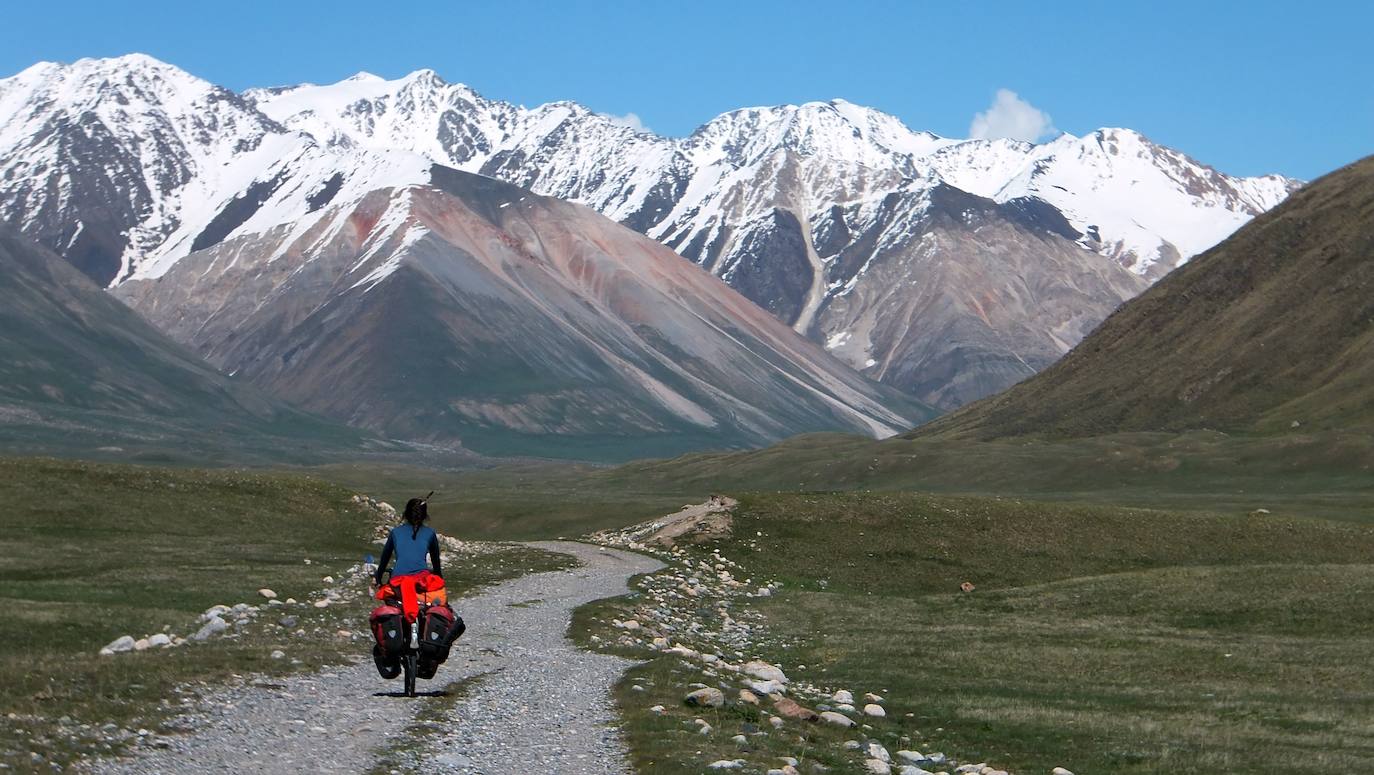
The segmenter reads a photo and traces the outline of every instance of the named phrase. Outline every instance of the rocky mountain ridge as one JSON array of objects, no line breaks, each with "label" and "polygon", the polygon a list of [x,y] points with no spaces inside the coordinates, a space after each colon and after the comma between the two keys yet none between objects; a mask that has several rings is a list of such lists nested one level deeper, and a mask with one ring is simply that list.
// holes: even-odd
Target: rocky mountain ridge
[{"label": "rocky mountain ridge", "polygon": [[425,69],[393,81],[362,74],[330,86],[291,86],[234,94],[144,55],[66,65],[39,64],[0,84],[0,217],[53,248],[103,284],[159,276],[188,253],[290,224],[306,230],[318,209],[385,187],[410,184],[434,163],[510,181],[540,194],[578,202],[661,242],[704,268],[857,370],[947,409],[1002,389],[1055,361],[1117,306],[1158,276],[1282,199],[1296,183],[1276,176],[1233,179],[1128,130],[1106,130],[1038,145],[1002,140],[957,140],[912,131],[892,116],[840,100],[734,111],[715,118],[684,139],[658,137],[568,101],[528,109],[490,99]]}]

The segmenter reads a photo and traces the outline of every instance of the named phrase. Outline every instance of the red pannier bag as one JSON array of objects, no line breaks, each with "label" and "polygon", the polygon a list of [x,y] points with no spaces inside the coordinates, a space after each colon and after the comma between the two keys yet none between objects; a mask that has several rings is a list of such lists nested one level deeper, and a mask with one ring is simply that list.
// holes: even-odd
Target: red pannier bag
[{"label": "red pannier bag", "polygon": [[424,618],[420,646],[421,656],[434,663],[441,663],[447,659],[452,644],[465,630],[465,625],[462,619],[456,615],[448,605],[436,605],[428,608]]},{"label": "red pannier bag", "polygon": [[397,658],[403,654],[405,646],[402,608],[394,605],[383,605],[374,609],[369,617],[370,627],[376,642],[383,655],[389,658]]}]

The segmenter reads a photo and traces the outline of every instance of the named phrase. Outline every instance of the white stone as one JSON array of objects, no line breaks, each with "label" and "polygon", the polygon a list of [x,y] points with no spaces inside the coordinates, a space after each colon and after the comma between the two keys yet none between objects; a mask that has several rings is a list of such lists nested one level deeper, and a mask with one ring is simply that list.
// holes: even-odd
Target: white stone
[{"label": "white stone", "polygon": [[853,694],[847,690],[838,690],[831,697],[832,701],[838,704],[852,704],[854,700]]},{"label": "white stone", "polygon": [[891,757],[888,751],[880,743],[869,741],[866,751],[869,758],[887,762],[891,762]]},{"label": "white stone", "polygon": [[734,760],[718,760],[709,764],[707,768],[715,770],[738,769],[742,768],[745,763],[741,758]]},{"label": "white stone", "polygon": [[854,723],[851,719],[839,713],[832,711],[825,711],[819,714],[821,721],[834,725],[846,728],[852,727]]},{"label": "white stone", "polygon": [[783,684],[776,681],[747,681],[746,685],[748,689],[761,696],[767,696],[776,693],[786,693],[786,688]]},{"label": "white stone", "polygon": [[259,595],[268,600],[273,600],[277,598],[277,593],[269,588],[263,588],[258,590]]},{"label": "white stone", "polygon": [[1073,775],[1075,774],[1065,768],[1061,767],[1056,767],[1051,771],[1051,775]]},{"label": "white stone", "polygon": [[706,687],[692,692],[685,696],[684,702],[689,705],[699,707],[721,707],[724,703],[724,697],[722,692],[718,689],[710,687]]},{"label": "white stone", "polygon": [[148,641],[150,647],[165,647],[172,644],[172,639],[168,634],[162,633],[158,633],[151,636]]},{"label": "white stone", "polygon": [[323,599],[314,601],[313,606],[317,608],[324,608],[330,606],[330,601],[327,599]]},{"label": "white stone", "polygon": [[649,708],[649,711],[655,715],[659,715],[663,714],[666,710],[665,706],[661,705],[656,705]]},{"label": "white stone", "polygon": [[273,650],[270,654],[270,658],[275,659],[281,659],[285,657],[285,653],[280,650]]},{"label": "white stone", "polygon": [[200,617],[202,621],[208,621],[214,618],[220,617],[231,610],[230,606],[220,605],[215,605],[205,611]]},{"label": "white stone", "polygon": [[769,720],[770,725],[776,729],[783,727],[785,723],[784,719],[780,717],[776,716],[772,716]]},{"label": "white stone", "polygon": [[148,638],[144,638],[136,641],[134,645],[134,651],[142,651],[147,650],[150,646],[150,642]]},{"label": "white stone", "polygon": [[880,703],[884,702],[884,698],[881,696],[871,692],[864,694],[865,703]]},{"label": "white stone", "polygon": [[863,713],[868,716],[881,718],[886,716],[885,710],[879,705],[873,703],[869,703],[863,707]]},{"label": "white stone", "polygon": [[765,681],[776,681],[783,684],[788,683],[788,679],[784,672],[778,667],[762,661],[755,660],[746,663],[742,668],[743,672]]},{"label": "white stone", "polygon": [[204,641],[215,635],[223,632],[228,628],[228,624],[221,618],[217,616],[209,619],[195,634],[191,636],[191,640]]},{"label": "white stone", "polygon": [[890,775],[891,769],[889,764],[878,759],[869,759],[865,761],[865,767],[867,771],[876,775]]},{"label": "white stone", "polygon": [[109,652],[111,654],[130,651],[134,649],[136,641],[132,636],[125,635],[118,638],[101,649],[101,653]]}]

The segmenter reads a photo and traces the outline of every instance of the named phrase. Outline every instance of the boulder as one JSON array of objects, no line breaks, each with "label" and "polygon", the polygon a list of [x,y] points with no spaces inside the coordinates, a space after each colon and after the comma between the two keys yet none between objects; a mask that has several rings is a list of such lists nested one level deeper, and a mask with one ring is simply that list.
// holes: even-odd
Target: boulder
[{"label": "boulder", "polygon": [[164,633],[159,633],[152,635],[148,640],[149,647],[166,647],[172,645],[172,640],[170,636]]},{"label": "boulder", "polygon": [[1056,767],[1051,770],[1051,775],[1074,775],[1072,772],[1065,768],[1061,767]]},{"label": "boulder", "polygon": [[852,704],[854,701],[854,697],[852,693],[847,690],[838,690],[831,697],[832,701],[838,704]]},{"label": "boulder", "polygon": [[867,743],[866,752],[870,759],[876,759],[885,762],[891,762],[891,756],[884,746],[876,742],[871,741]]},{"label": "boulder", "polygon": [[200,641],[204,641],[215,635],[219,634],[228,629],[228,624],[221,618],[216,616],[209,619],[195,634],[191,636],[191,640]]},{"label": "boulder", "polygon": [[826,711],[819,714],[819,720],[829,724],[845,728],[853,727],[854,723],[851,719],[839,713],[832,711]]},{"label": "boulder", "polygon": [[135,651],[142,651],[147,650],[150,646],[150,642],[148,638],[143,638],[135,641],[134,648]]},{"label": "boulder", "polygon": [[874,703],[869,703],[863,707],[863,713],[868,716],[880,718],[886,715],[885,711],[881,706]]},{"label": "boulder", "polygon": [[219,617],[233,609],[228,606],[222,605],[215,605],[205,611],[200,617],[202,621],[208,621],[213,618]]},{"label": "boulder", "polygon": [[709,769],[716,770],[739,769],[744,767],[745,761],[740,758],[735,760],[718,760],[707,765]]},{"label": "boulder", "polygon": [[131,651],[135,648],[136,640],[131,636],[126,635],[118,638],[107,645],[100,650],[100,655],[108,655]]},{"label": "boulder", "polygon": [[285,657],[285,653],[280,650],[273,650],[270,654],[270,659],[281,659]]},{"label": "boulder", "polygon": [[756,706],[760,704],[760,699],[756,694],[748,689],[741,689],[739,692],[739,700],[743,703]]},{"label": "boulder", "polygon": [[258,590],[259,595],[268,600],[273,600],[277,598],[277,593],[269,588],[263,588]]},{"label": "boulder", "polygon": [[884,702],[884,698],[881,696],[871,692],[864,694],[865,703],[880,703]]},{"label": "boulder", "polygon": [[782,683],[775,681],[746,681],[746,687],[753,692],[762,696],[767,696],[779,693],[784,693],[787,689]]},{"label": "boulder", "polygon": [[771,697],[776,711],[780,716],[799,720],[814,721],[822,717],[818,714],[813,710],[805,707],[793,700],[779,694],[772,694]]},{"label": "boulder", "polygon": [[687,705],[695,707],[721,707],[724,703],[724,695],[720,690],[712,687],[708,687],[693,691],[685,696],[684,701]]},{"label": "boulder", "polygon": [[890,775],[891,769],[889,764],[877,759],[867,759],[864,764],[866,771],[875,775]]},{"label": "boulder", "polygon": [[762,661],[756,660],[748,662],[741,667],[743,672],[765,681],[776,681],[783,684],[788,683],[788,678],[780,668]]}]

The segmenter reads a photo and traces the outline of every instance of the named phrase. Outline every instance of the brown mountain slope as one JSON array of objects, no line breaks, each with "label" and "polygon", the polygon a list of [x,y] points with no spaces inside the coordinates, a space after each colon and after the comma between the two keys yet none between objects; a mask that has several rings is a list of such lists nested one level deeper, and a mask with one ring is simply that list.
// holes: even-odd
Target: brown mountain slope
[{"label": "brown mountain slope", "polygon": [[1374,427],[1374,157],[1369,157],[1314,182],[1213,249],[1207,251],[1116,312],[1055,366],[1015,387],[911,433],[913,437],[952,436],[984,439],[1015,436],[1078,437],[1121,431],[1172,431],[1196,428],[1263,432],[1287,429]]},{"label": "brown mountain slope", "polygon": [[928,406],[853,371],[706,272],[659,244],[590,210],[488,178],[436,167],[410,185],[382,188],[264,233],[240,236],[184,257],[158,279],[129,281],[118,290],[139,312],[222,369],[309,410],[396,438],[494,454],[621,460],[708,448],[743,448],[771,443],[800,432],[832,429],[885,437],[934,413]]},{"label": "brown mountain slope", "polygon": [[117,445],[132,455],[151,452],[192,456],[199,460],[314,460],[332,453],[356,454],[368,440],[367,434],[291,409],[250,385],[228,378],[157,330],[67,262],[37,244],[0,227],[0,449],[8,453],[87,453],[100,446]]}]

